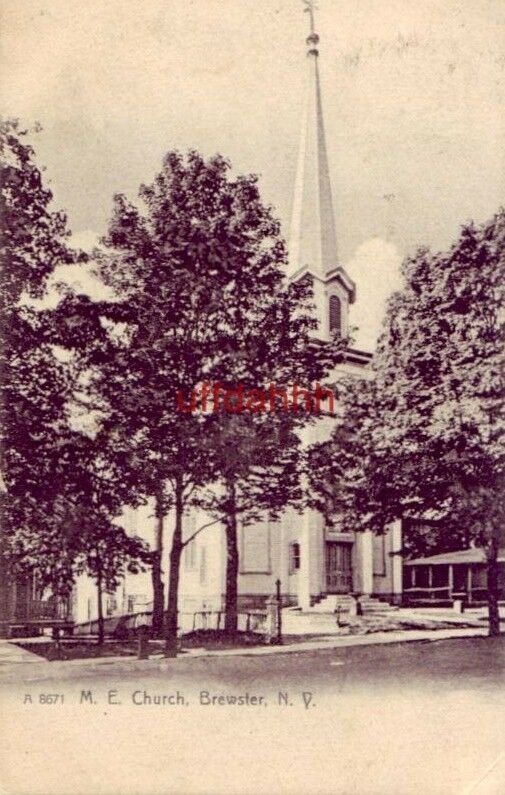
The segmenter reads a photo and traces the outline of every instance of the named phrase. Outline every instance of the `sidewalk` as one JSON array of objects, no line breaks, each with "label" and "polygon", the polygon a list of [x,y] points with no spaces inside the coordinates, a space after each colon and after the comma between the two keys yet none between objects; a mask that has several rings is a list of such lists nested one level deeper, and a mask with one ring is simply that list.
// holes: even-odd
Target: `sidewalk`
[{"label": "sidewalk", "polygon": [[44,658],[26,650],[17,645],[12,641],[4,639],[0,639],[0,667],[6,664],[22,664],[26,663],[30,664],[47,662]]},{"label": "sidewalk", "polygon": [[0,683],[4,672],[7,676],[13,673],[13,668],[7,663],[15,663],[17,672],[28,670],[24,664],[38,663],[37,675],[49,675],[55,678],[64,677],[66,672],[74,674],[79,672],[86,673],[102,670],[105,674],[111,665],[125,672],[156,670],[163,670],[176,666],[178,662],[207,657],[230,657],[293,654],[358,646],[368,646],[420,641],[438,641],[458,638],[487,636],[487,628],[455,628],[436,630],[409,630],[337,637],[323,636],[282,646],[262,646],[223,650],[189,649],[180,654],[177,658],[165,658],[159,654],[153,655],[147,660],[139,660],[135,657],[118,657],[92,658],[50,662],[29,652],[23,650],[6,640],[0,640]]},{"label": "sidewalk", "polygon": [[448,608],[437,610],[417,608],[397,608],[393,611],[383,612],[377,610],[371,613],[366,613],[360,618],[353,618],[345,613],[340,616],[341,626],[337,623],[336,615],[332,613],[302,612],[296,609],[288,608],[282,611],[282,624],[284,633],[288,635],[304,635],[313,634],[343,637],[342,627],[347,623],[360,622],[373,628],[373,634],[400,632],[411,630],[439,630],[438,624],[444,625],[439,629],[466,628],[482,628],[487,625],[481,620],[479,615],[467,613],[459,614]]}]

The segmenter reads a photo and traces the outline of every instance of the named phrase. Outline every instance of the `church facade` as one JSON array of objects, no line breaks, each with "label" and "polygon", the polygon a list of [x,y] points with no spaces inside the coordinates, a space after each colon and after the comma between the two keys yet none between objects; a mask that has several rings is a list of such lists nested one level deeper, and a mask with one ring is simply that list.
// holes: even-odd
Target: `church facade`
[{"label": "church facade", "polygon": [[[238,587],[240,609],[259,608],[275,590],[278,580],[285,604],[299,605],[303,610],[333,608],[355,594],[397,602],[401,600],[402,584],[401,531],[399,523],[381,537],[368,532],[344,533],[326,526],[323,516],[315,510],[307,510],[301,515],[288,508],[280,521],[259,523],[239,529],[240,569]],[[356,287],[338,259],[333,201],[324,127],[319,68],[319,37],[315,31],[311,12],[311,28],[307,41],[307,88],[294,193],[290,239],[290,279],[297,280],[308,276],[312,280],[318,325],[315,335],[324,344],[336,330],[346,336],[349,324],[349,307],[356,299]],[[187,626],[193,614],[203,611],[220,611],[224,609],[226,546],[224,528],[213,524],[196,536],[184,549],[180,586],[181,624]],[[109,597],[106,612],[110,614],[149,610],[153,596],[148,573],[127,577],[117,595]],[[148,541],[154,542],[154,506],[148,505],[135,511],[127,510],[124,519],[128,531],[141,535]],[[367,377],[372,354],[350,348],[331,379],[334,383],[341,375]],[[77,584],[76,621],[86,621],[96,617],[96,598],[91,582],[82,580]],[[323,417],[305,430],[304,443],[308,444],[328,438],[332,429],[331,418]],[[187,539],[210,518],[193,512],[185,518],[184,532]],[[170,515],[166,520],[165,559],[170,546]]]}]

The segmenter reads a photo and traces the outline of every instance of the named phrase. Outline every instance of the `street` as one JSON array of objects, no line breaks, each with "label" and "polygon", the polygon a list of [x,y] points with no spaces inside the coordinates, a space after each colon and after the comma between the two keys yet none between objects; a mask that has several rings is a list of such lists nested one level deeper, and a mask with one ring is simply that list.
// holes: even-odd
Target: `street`
[{"label": "street", "polygon": [[6,792],[48,795],[95,792],[110,795],[184,793],[329,793],[365,795],[497,794],[505,792],[505,637],[410,643],[262,656],[220,657],[150,661],[143,671],[133,670],[129,662],[111,662],[94,668],[93,662],[58,664],[58,676],[47,675],[47,665],[11,665],[0,668],[0,682],[4,731],[1,752],[1,780]]}]

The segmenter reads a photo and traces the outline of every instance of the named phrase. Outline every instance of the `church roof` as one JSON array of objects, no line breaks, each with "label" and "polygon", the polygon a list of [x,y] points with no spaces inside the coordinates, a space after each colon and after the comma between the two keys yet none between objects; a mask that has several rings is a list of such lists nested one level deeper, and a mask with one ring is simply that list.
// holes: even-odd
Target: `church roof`
[{"label": "church roof", "polygon": [[[429,565],[467,564],[476,563],[485,563],[486,561],[484,550],[479,548],[469,548],[469,549],[453,551],[414,559],[409,561],[405,561],[404,566]],[[498,556],[498,562],[505,562],[505,549],[500,549]]]}]

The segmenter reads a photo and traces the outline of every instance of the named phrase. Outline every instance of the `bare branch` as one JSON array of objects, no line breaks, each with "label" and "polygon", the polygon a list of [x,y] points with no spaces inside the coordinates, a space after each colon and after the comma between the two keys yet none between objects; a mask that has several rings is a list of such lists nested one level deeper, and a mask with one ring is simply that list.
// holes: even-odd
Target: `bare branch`
[{"label": "bare branch", "polygon": [[205,529],[221,521],[221,517],[220,517],[210,522],[206,523],[199,528],[187,539],[180,545],[184,548],[201,532]]}]

